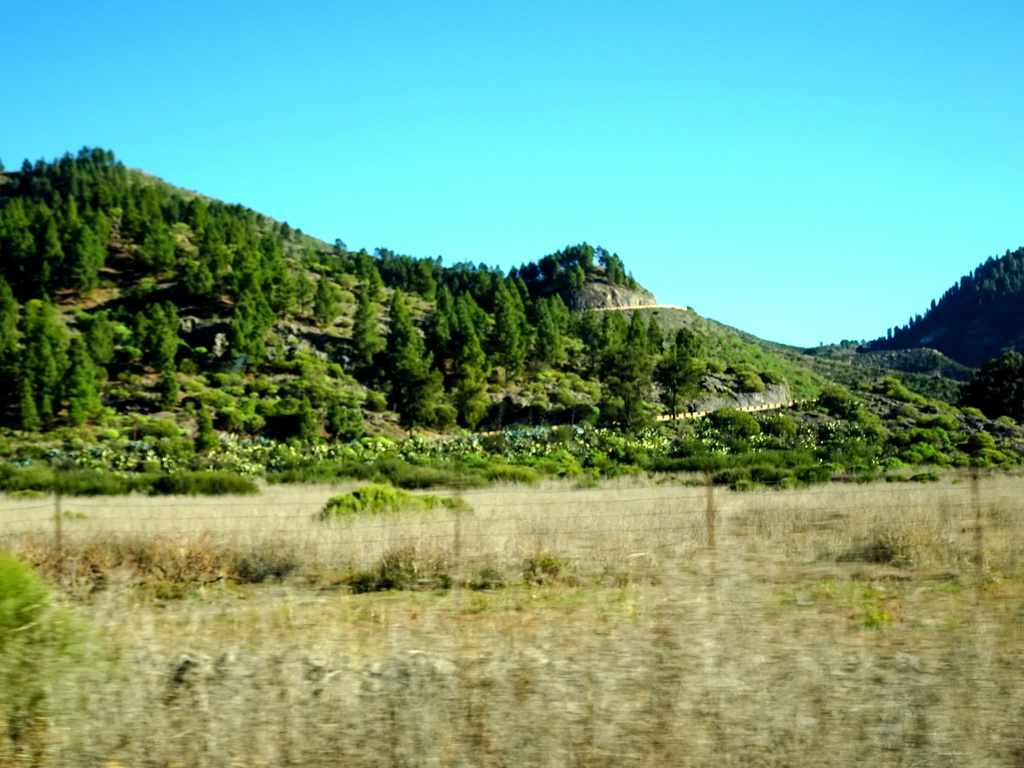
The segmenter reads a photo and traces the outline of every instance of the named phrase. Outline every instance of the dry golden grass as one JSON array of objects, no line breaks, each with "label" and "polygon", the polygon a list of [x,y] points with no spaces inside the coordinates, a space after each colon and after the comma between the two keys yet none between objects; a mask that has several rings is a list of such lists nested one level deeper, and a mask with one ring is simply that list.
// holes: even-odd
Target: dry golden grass
[{"label": "dry golden grass", "polygon": [[[69,608],[90,618],[92,657],[51,682],[49,708],[35,740],[39,765],[208,766],[304,765],[520,766],[1012,766],[1024,760],[1024,479],[1000,475],[972,483],[828,486],[800,491],[716,492],[716,547],[707,548],[705,488],[622,481],[587,490],[560,483],[465,492],[473,514],[430,513],[318,522],[312,516],[340,487],[270,487],[247,499],[64,499],[64,507],[86,516],[63,519],[58,554],[52,504],[12,499],[0,503],[0,540],[37,562],[62,586]],[[355,595],[342,586],[343,575],[401,556],[411,562],[424,590]],[[236,583],[245,557],[293,565],[260,586]],[[490,584],[492,589],[431,590],[439,570],[461,584]],[[26,764],[26,745],[0,745],[0,765]]]}]

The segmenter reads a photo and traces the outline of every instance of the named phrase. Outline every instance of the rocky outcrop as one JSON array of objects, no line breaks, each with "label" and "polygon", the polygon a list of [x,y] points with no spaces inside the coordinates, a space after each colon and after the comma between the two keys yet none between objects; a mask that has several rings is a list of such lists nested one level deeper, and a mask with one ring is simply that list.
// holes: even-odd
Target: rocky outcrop
[{"label": "rocky outcrop", "polygon": [[684,402],[679,410],[686,412],[697,412],[712,411],[722,408],[742,408],[760,406],[772,406],[792,402],[793,396],[787,383],[768,384],[762,392],[751,392],[737,391],[735,383],[728,377],[713,374],[706,377],[702,384],[705,391],[700,397]]},{"label": "rocky outcrop", "polygon": [[566,289],[562,295],[563,300],[568,308],[575,311],[583,311],[588,309],[627,308],[653,305],[657,303],[653,294],[643,288],[631,289],[625,286],[597,282],[593,282],[576,289]]}]

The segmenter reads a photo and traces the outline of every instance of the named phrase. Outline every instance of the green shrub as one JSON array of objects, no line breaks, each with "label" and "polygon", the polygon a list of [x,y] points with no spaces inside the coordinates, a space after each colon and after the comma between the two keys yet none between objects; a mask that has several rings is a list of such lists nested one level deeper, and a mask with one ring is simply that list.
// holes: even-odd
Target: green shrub
[{"label": "green shrub", "polygon": [[795,419],[790,415],[786,413],[779,413],[766,418],[762,423],[762,428],[765,433],[783,439],[793,439],[798,433],[798,425]]},{"label": "green shrub", "polygon": [[[59,674],[59,663],[70,655],[76,633],[68,618],[55,610],[51,603],[49,589],[37,572],[28,564],[9,553],[0,552],[0,719],[0,756],[21,750],[31,753],[34,741],[45,739],[47,704],[47,679]],[[10,765],[24,764],[16,758]],[[26,759],[25,765],[36,764]]]},{"label": "green shrub", "polygon": [[847,389],[838,385],[834,385],[823,390],[818,399],[819,406],[824,408],[829,414],[841,419],[851,419],[856,417],[857,412],[861,405]]},{"label": "green shrub", "polygon": [[491,482],[499,482],[522,483],[527,484],[539,481],[539,475],[533,468],[525,466],[502,464],[494,464],[483,470],[484,477]]},{"label": "green shrub", "polygon": [[833,467],[826,464],[815,464],[797,468],[794,474],[797,479],[806,484],[820,484],[829,482],[833,474]]},{"label": "green shrub", "polygon": [[79,496],[122,495],[130,491],[130,484],[124,476],[107,471],[80,469],[62,473],[58,476],[57,481],[62,492],[68,495]]},{"label": "green shrub", "polygon": [[923,405],[927,404],[927,399],[916,393],[912,392],[898,379],[894,377],[886,377],[881,380],[876,387],[877,392],[891,398],[916,405]]},{"label": "green shrub", "polygon": [[415,495],[388,485],[374,484],[361,487],[349,493],[332,497],[317,516],[324,520],[358,514],[371,514],[394,513],[406,511],[431,511],[437,509],[451,509],[470,510],[469,505],[462,499],[455,497],[443,497],[428,495]]},{"label": "green shrub", "polygon": [[42,465],[31,465],[27,467],[18,467],[4,463],[0,465],[0,490],[8,492],[30,490],[44,492],[48,492],[53,489],[56,477],[56,473],[50,468]]},{"label": "green shrub", "polygon": [[742,438],[754,436],[761,433],[761,428],[756,419],[748,413],[732,408],[721,408],[712,413],[709,418],[712,424],[718,429],[732,436]]},{"label": "green shrub", "polygon": [[996,449],[996,444],[995,439],[991,434],[982,432],[970,434],[963,446],[964,451],[971,454],[975,454],[987,449]]},{"label": "green shrub", "polygon": [[260,491],[252,477],[247,477],[226,471],[188,471],[171,474],[159,475],[153,481],[151,487],[153,493],[172,495],[215,495],[238,494],[254,494]]}]

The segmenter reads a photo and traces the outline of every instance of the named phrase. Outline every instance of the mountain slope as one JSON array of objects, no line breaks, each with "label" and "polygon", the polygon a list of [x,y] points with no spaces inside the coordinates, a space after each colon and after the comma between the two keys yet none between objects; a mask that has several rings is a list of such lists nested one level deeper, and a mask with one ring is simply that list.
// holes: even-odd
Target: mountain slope
[{"label": "mountain slope", "polygon": [[913,316],[906,325],[894,328],[888,336],[871,342],[867,347],[874,351],[919,348],[933,348],[964,365],[977,367],[1008,349],[1024,350],[1024,249],[1019,249],[997,258],[991,258],[963,277],[922,315]]},{"label": "mountain slope", "polygon": [[444,265],[378,248],[373,254],[324,243],[240,205],[228,205],[122,165],[109,151],[86,149],[50,163],[39,161],[0,178],[0,322],[10,329],[0,354],[5,384],[0,387],[0,422],[10,427],[48,430],[62,426],[119,424],[123,419],[164,413],[193,431],[204,427],[280,438],[347,438],[397,422],[406,428],[495,427],[512,421],[645,423],[683,396],[700,399],[699,369],[717,375],[712,387],[746,390],[791,379],[796,390],[809,395],[824,382],[799,366],[687,311],[678,325],[659,310],[617,311],[655,302],[615,253],[584,243],[570,246],[508,271],[472,264]]}]

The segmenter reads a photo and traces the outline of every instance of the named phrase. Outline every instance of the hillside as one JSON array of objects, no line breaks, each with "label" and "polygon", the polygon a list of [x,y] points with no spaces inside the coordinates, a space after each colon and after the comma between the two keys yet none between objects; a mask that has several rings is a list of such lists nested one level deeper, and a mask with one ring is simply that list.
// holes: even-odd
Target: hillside
[{"label": "hillside", "polygon": [[947,290],[924,314],[911,317],[907,324],[892,329],[887,336],[873,341],[867,346],[872,351],[920,348],[931,348],[964,365],[976,368],[1006,351],[1024,349],[1024,249],[1017,249],[998,258],[990,258]]},{"label": "hillside", "polygon": [[[444,265],[379,248],[373,253],[348,251],[340,240],[330,245],[239,205],[228,205],[122,165],[109,151],[86,149],[50,163],[38,160],[0,178],[0,248],[4,255],[0,304],[8,332],[0,358],[8,383],[0,393],[0,419],[9,427],[44,431],[61,426],[113,424],[126,417],[164,413],[226,432],[343,439],[390,428],[491,428],[517,421],[643,424],[681,397],[700,403],[700,371],[710,365],[716,397],[733,383],[739,392],[758,388],[761,374],[774,384],[786,379],[801,396],[811,396],[824,382],[793,361],[741,340],[736,333],[682,310],[647,310],[590,314],[583,311],[652,305],[656,299],[633,279],[619,255],[584,243],[527,262],[507,272],[471,264]],[[671,365],[692,369],[689,375],[668,375]],[[685,327],[692,337],[681,347],[676,333]],[[732,379],[738,365],[746,383]]]},{"label": "hillside", "polygon": [[[215,468],[293,478],[362,475],[429,485],[426,465],[449,465],[460,483],[468,462],[487,477],[521,477],[536,464],[555,474],[742,466],[722,476],[727,482],[755,473],[757,461],[774,467],[757,475],[803,483],[840,471],[871,472],[924,462],[939,466],[1014,463],[1023,444],[1018,430],[924,397],[909,373],[910,391],[881,365],[874,370],[805,354],[702,317],[691,309],[658,306],[614,251],[582,243],[530,260],[510,270],[398,254],[386,248],[352,251],[339,239],[330,245],[240,205],[228,205],[125,167],[108,151],[86,149],[51,162],[38,161],[0,179],[0,453],[18,462],[61,461],[82,469],[138,472],[144,487],[181,488],[160,475]],[[444,447],[384,442],[417,432],[449,438]],[[11,465],[0,463],[0,482],[31,489],[44,482],[30,473],[4,478]],[[777,407],[803,400],[803,409],[754,417],[741,410]],[[709,420],[675,421],[676,415],[713,410]],[[508,428],[544,427],[512,439]],[[484,444],[485,435],[503,430],[500,440]],[[128,479],[102,480],[124,490]]]}]

